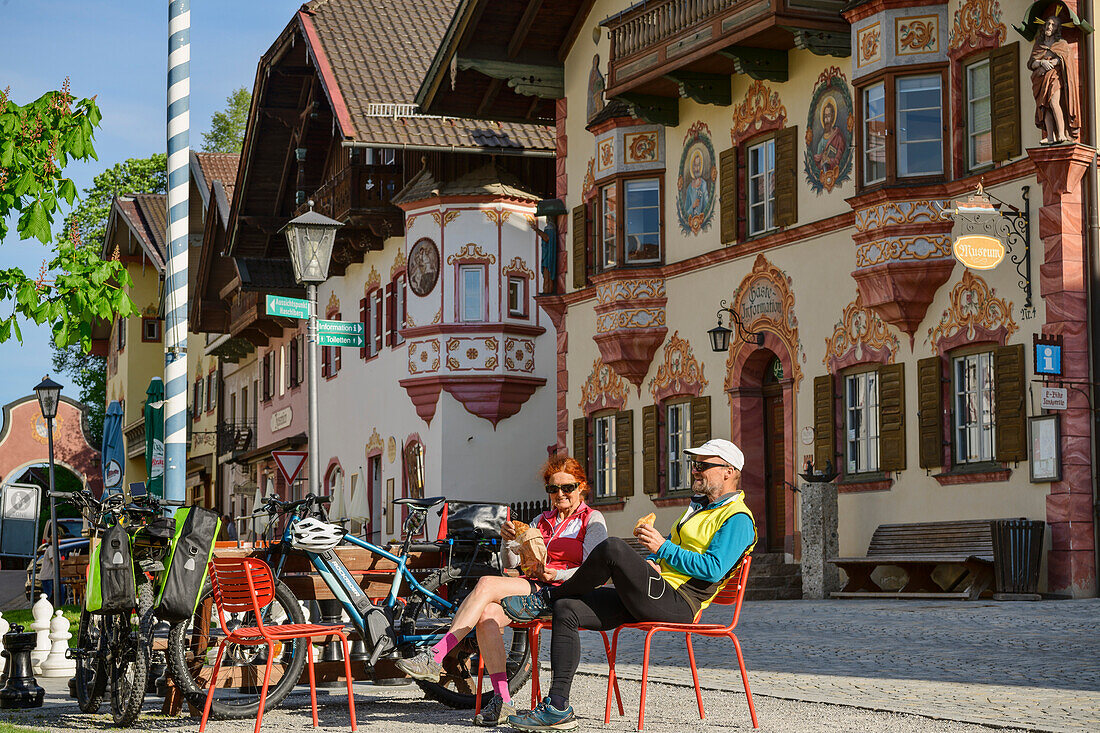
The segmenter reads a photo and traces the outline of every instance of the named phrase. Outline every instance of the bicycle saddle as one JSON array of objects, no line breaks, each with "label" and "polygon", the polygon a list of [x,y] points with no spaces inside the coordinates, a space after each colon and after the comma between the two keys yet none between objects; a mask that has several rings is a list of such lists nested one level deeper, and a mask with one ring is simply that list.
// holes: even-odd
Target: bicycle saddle
[{"label": "bicycle saddle", "polygon": [[446,501],[445,497],[440,496],[436,497],[429,497],[421,499],[407,497],[397,498],[393,500],[393,504],[403,504],[414,508],[426,510]]}]

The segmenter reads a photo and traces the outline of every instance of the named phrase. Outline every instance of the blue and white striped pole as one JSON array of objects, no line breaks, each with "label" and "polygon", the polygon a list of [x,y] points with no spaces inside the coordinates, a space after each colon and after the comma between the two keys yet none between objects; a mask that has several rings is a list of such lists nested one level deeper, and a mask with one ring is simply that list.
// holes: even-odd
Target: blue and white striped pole
[{"label": "blue and white striped pole", "polygon": [[183,502],[186,498],[186,416],[188,275],[189,113],[190,0],[169,0],[169,25],[167,99],[168,238],[169,248],[165,289],[166,334],[165,399],[165,499]]}]

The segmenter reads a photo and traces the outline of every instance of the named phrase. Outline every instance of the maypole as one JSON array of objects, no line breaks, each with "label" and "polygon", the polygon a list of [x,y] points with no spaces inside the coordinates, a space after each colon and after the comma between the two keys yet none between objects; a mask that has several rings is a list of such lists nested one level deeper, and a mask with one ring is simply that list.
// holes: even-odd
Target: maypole
[{"label": "maypole", "polygon": [[188,273],[189,112],[190,0],[170,0],[167,91],[168,242],[169,248],[165,288],[166,345],[164,430],[165,440],[165,498],[175,501],[184,501],[186,497],[186,418]]}]

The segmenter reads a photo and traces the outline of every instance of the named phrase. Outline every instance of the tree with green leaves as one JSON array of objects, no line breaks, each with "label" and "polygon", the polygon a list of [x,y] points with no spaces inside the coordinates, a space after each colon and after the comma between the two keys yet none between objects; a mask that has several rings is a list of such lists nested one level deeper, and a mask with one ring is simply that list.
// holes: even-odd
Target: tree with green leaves
[{"label": "tree with green leaves", "polygon": [[[34,101],[22,106],[9,99],[10,88],[0,93],[0,241],[8,235],[7,216],[18,213],[16,230],[21,239],[35,238],[47,245],[54,240],[52,229],[63,200],[72,206],[77,194],[74,182],[62,174],[69,160],[97,159],[92,140],[102,117],[93,97],[74,101],[67,79],[61,90],[48,92]],[[39,324],[50,322],[54,342],[60,346],[79,344],[86,353],[91,347],[92,325],[97,321],[129,316],[135,307],[121,287],[132,283],[122,263],[102,261],[97,251],[79,244],[76,232],[58,239],[54,255],[36,280],[18,268],[0,269],[0,307],[11,304],[11,315],[0,314],[0,343],[14,337],[22,341],[19,318]]]},{"label": "tree with green leaves", "polygon": [[225,109],[212,115],[209,131],[203,134],[203,152],[240,153],[247,124],[251,98],[251,93],[242,87],[233,91],[226,99]]}]

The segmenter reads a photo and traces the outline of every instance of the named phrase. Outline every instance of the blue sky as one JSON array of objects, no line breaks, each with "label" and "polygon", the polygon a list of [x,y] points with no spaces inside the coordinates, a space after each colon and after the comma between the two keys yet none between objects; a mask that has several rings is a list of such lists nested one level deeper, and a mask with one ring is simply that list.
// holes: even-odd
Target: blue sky
[{"label": "blue sky", "polygon": [[[70,76],[72,93],[80,98],[96,95],[104,118],[94,140],[99,161],[73,164],[65,171],[82,191],[95,175],[119,161],[165,151],[166,68],[168,0],[0,0],[0,27],[4,28],[0,51],[0,88],[11,86],[11,98],[22,105],[59,86]],[[225,99],[236,87],[252,88],[257,62],[299,8],[302,0],[191,0],[191,144],[198,147],[212,114],[224,107]],[[48,327],[22,323],[23,345],[13,340],[0,345],[0,406],[29,393],[47,371],[51,371]],[[11,220],[9,236],[0,244],[0,267],[18,267],[36,275],[50,251],[37,242],[19,242]],[[75,398],[76,390],[67,379],[52,375],[66,387],[63,393]]]}]

